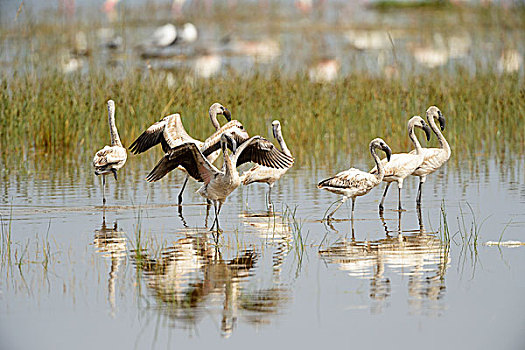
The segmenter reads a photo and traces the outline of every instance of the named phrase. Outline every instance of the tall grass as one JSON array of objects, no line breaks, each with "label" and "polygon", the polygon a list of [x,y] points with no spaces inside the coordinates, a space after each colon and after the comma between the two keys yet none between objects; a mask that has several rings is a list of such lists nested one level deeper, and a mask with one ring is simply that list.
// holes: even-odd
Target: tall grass
[{"label": "tall grass", "polygon": [[504,157],[509,154],[524,154],[525,135],[522,131],[525,112],[525,88],[517,75],[498,75],[490,73],[473,77],[461,73],[446,75],[432,74],[400,80],[392,80],[355,75],[327,85],[312,84],[303,76],[284,78],[278,76],[277,72],[270,77],[256,75],[248,79],[235,75],[206,80],[186,81],[187,72],[175,72],[176,80],[181,83],[172,89],[168,88],[162,72],[134,72],[117,81],[104,73],[69,77],[54,72],[40,77],[29,74],[18,75],[0,82],[0,143],[3,164],[20,160],[21,156],[40,156],[44,154],[54,154],[68,158],[91,154],[109,141],[106,102],[110,97],[116,101],[116,121],[124,146],[129,145],[147,126],[169,113],[181,112],[186,129],[195,137],[203,139],[213,131],[207,116],[207,109],[214,101],[220,101],[232,111],[233,117],[240,120],[251,134],[261,134],[269,137],[269,125],[273,119],[280,119],[283,125],[283,133],[299,164],[323,163],[332,162],[348,154],[365,157],[368,151],[367,144],[374,137],[383,137],[395,151],[409,150],[411,145],[406,133],[406,122],[414,114],[424,115],[426,108],[434,104],[440,107],[447,120],[445,135],[450,142],[456,161],[481,153]]}]

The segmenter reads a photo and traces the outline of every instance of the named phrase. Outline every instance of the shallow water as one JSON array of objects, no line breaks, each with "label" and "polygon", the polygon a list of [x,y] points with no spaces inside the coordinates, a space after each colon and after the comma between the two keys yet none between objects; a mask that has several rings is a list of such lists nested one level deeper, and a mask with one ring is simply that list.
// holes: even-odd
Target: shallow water
[{"label": "shallow water", "polygon": [[[42,348],[153,348],[208,345],[223,348],[247,343],[258,349],[277,344],[307,346],[389,346],[394,342],[410,348],[521,348],[524,344],[524,247],[512,248],[482,245],[488,241],[510,240],[525,241],[525,178],[523,158],[504,163],[482,158],[469,161],[468,171],[451,164],[429,178],[424,188],[421,222],[414,207],[417,179],[407,180],[402,198],[407,211],[398,216],[395,190],[388,195],[384,217],[376,212],[383,186],[356,201],[356,218],[353,229],[349,220],[350,206],[342,206],[331,225],[321,222],[326,210],[338,197],[315,187],[316,182],[344,168],[330,169],[292,168],[271,193],[277,211],[268,217],[264,200],[266,184],[238,188],[226,202],[220,217],[224,233],[217,240],[206,228],[206,204],[195,192],[197,183],[188,184],[181,215],[175,203],[184,176],[176,172],[154,185],[141,180],[146,171],[133,157],[120,173],[119,183],[110,178],[106,211],[101,208],[101,186],[88,165],[80,164],[74,172],[49,176],[33,172],[23,175],[8,174],[1,190],[2,242],[2,278],[0,284],[0,330],[2,347],[11,349]],[[448,247],[443,240],[443,206],[452,239]],[[477,246],[473,244],[472,227],[479,229]],[[365,159],[356,165],[366,169],[370,162]],[[5,242],[10,231],[10,253]]]},{"label": "shallow water", "polygon": [[[171,1],[153,1],[146,5],[139,1],[132,0],[118,7],[114,19],[101,12],[102,2],[77,1],[74,12],[61,11],[57,3],[25,2],[21,10],[18,1],[8,1],[0,6],[0,22],[5,30],[0,32],[0,59],[3,63],[0,71],[9,76],[18,71],[43,72],[57,69],[67,74],[75,72],[85,74],[106,70],[119,77],[136,70],[147,72],[151,70],[169,71],[186,70],[197,76],[230,75],[233,71],[244,76],[277,71],[284,75],[305,74],[315,81],[329,81],[356,73],[400,79],[411,74],[424,74],[436,70],[443,73],[467,72],[471,77],[481,72],[493,71],[523,74],[524,40],[520,12],[487,10],[483,12],[473,6],[474,12],[458,6],[459,11],[434,9],[426,11],[409,10],[379,11],[371,8],[367,2],[323,2],[309,12],[303,13],[295,7],[293,1],[284,1],[273,4],[249,1],[237,6],[231,2],[217,2],[216,15],[213,8],[199,8],[197,4],[187,5],[187,17],[174,19],[169,9]],[[187,21],[194,21],[199,33],[197,42],[159,49],[150,46],[154,31],[163,24],[176,22],[178,26]],[[180,84],[169,74],[165,74],[166,83],[170,87]],[[121,42],[117,49],[108,49],[108,43],[114,43],[116,38]],[[255,10],[259,16],[251,16]]]}]

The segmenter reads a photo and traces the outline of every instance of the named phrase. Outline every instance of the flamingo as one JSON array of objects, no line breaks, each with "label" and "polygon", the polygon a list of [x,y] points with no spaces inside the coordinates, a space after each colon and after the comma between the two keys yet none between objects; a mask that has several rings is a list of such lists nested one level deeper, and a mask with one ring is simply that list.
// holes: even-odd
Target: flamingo
[{"label": "flamingo", "polygon": [[[183,126],[180,114],[176,113],[165,117],[152,125],[147,129],[130,145],[130,149],[133,154],[139,154],[148,150],[152,147],[160,143],[164,152],[168,152],[169,150],[186,142],[193,142],[200,148],[204,146],[205,142],[195,139],[188,134]],[[231,121],[231,114],[228,109],[219,103],[213,103],[210,107],[208,113],[212,124],[217,132],[221,127],[217,119],[217,115],[223,115],[230,123]],[[188,175],[184,182],[178,197],[178,204],[182,204],[182,196],[188,180]],[[212,154],[209,154],[208,159],[212,164],[219,156],[219,151]],[[224,124],[230,127],[239,127],[237,122]],[[246,133],[246,139],[249,137]],[[240,127],[242,130],[242,125]]]},{"label": "flamingo", "polygon": [[382,138],[375,138],[370,142],[369,147],[372,156],[379,170],[377,174],[372,174],[353,168],[348,169],[318,183],[318,188],[326,190],[343,196],[339,204],[327,217],[328,222],[333,215],[348,198],[352,198],[352,221],[354,217],[354,210],[356,197],[365,195],[383,180],[384,172],[384,167],[379,158],[376,152],[378,148],[383,150],[386,154],[388,160],[391,156],[391,149]]},{"label": "flamingo", "polygon": [[[426,135],[427,141],[430,141],[431,130],[425,121],[419,116],[413,116],[408,122],[408,131],[409,137],[415,148],[414,153],[403,153],[393,154],[390,160],[383,159],[382,162],[385,174],[382,180],[387,183],[379,206],[379,210],[381,213],[384,209],[383,204],[390,185],[392,182],[396,181],[398,185],[398,210],[402,212],[401,197],[401,193],[404,179],[411,174],[423,163],[424,157],[422,148],[415,134],[414,129],[416,127],[423,129]],[[369,173],[377,173],[377,168],[375,166]]]},{"label": "flamingo", "polygon": [[[426,180],[426,176],[436,171],[450,158],[451,150],[447,141],[441,132],[445,127],[445,119],[438,107],[432,106],[427,109],[426,114],[427,120],[430,127],[437,137],[440,144],[440,148],[423,148],[422,151],[424,159],[421,165],[415,169],[412,175],[419,176],[420,180],[417,197],[416,198],[416,203],[419,208],[421,204],[422,187]],[[440,124],[440,128],[438,128],[435,122],[436,118]],[[414,150],[409,153],[416,152]]]},{"label": "flamingo", "polygon": [[111,146],[107,146],[107,145],[96,153],[93,159],[93,165],[95,169],[95,175],[103,175],[103,204],[106,204],[105,191],[105,175],[112,173],[117,182],[117,171],[124,166],[127,158],[127,153],[120,140],[115,121],[115,107],[113,99],[107,102],[108,110],[108,117],[111,139]]},{"label": "flamingo", "polygon": [[[279,169],[262,166],[257,164],[244,173],[241,177],[242,184],[246,186],[246,185],[257,182],[262,183],[267,183],[269,187],[268,194],[268,208],[269,210],[273,209],[273,205],[271,201],[271,191],[276,181],[277,181],[287,172],[289,168]],[[274,138],[277,140],[283,153],[292,158],[292,155],[285,142],[282,135],[281,125],[278,120],[273,120],[272,125]]]},{"label": "flamingo", "polygon": [[[252,162],[269,167],[283,169],[291,167],[294,159],[280,151],[269,141],[259,136],[252,137],[244,142],[237,148],[236,138],[227,132],[220,135],[220,145],[224,159],[223,169],[219,170],[207,160],[206,155],[202,153],[195,143],[188,142],[170,150],[157,164],[145,179],[149,182],[159,181],[169,172],[180,165],[196,180],[204,183],[197,192],[202,196],[213,202],[215,213],[215,219],[211,229],[217,225],[217,232],[220,231],[218,216],[225,200],[241,183],[237,167],[247,162]],[[230,157],[227,151],[229,143],[234,154]]]}]

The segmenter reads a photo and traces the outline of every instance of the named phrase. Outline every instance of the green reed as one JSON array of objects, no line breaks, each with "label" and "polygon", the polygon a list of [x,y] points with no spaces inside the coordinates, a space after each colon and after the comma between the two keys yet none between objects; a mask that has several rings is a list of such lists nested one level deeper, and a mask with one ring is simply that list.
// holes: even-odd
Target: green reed
[{"label": "green reed", "polygon": [[445,202],[446,201],[442,200],[440,211],[440,226],[438,231],[440,234],[440,239],[442,243],[442,247],[444,254],[440,258],[441,262],[440,263],[440,278],[443,279],[445,275],[448,264],[450,253],[450,247],[451,239],[446,209]]},{"label": "green reed", "polygon": [[302,267],[303,259],[305,251],[305,243],[308,237],[308,233],[305,237],[303,234],[303,226],[304,222],[297,218],[297,205],[293,209],[286,205],[286,209],[284,211],[283,216],[286,220],[289,227],[290,227],[293,238],[293,248],[295,252],[295,256],[297,264],[296,271],[296,275],[299,275]]},{"label": "green reed", "polygon": [[0,229],[1,233],[0,256],[0,266],[10,266],[12,257],[11,255],[12,251],[12,227],[13,213],[13,209],[12,205],[11,205],[9,218],[6,223],[2,215],[0,213]]},{"label": "green reed", "polygon": [[[297,164],[330,163],[349,154],[360,158],[368,156],[368,142],[375,137],[383,137],[395,152],[408,150],[412,147],[406,133],[406,121],[414,114],[424,115],[426,108],[434,104],[440,107],[447,120],[445,134],[453,150],[452,162],[483,153],[504,157],[508,154],[523,154],[525,142],[523,130],[523,116],[525,112],[525,89],[518,75],[499,75],[492,73],[471,77],[462,72],[446,75],[435,73],[403,80],[392,80],[357,75],[339,80],[333,84],[312,84],[303,76],[284,78],[275,73],[270,76],[255,75],[249,78],[243,78],[234,74],[209,80],[198,79],[187,82],[187,72],[173,72],[180,85],[173,88],[167,88],[163,72],[135,73],[127,75],[118,81],[102,73],[83,76],[64,76],[57,72],[37,77],[29,73],[2,80],[0,87],[0,144],[3,163],[7,165],[18,162],[24,156],[40,158],[43,153],[68,158],[90,155],[109,142],[106,101],[111,98],[116,101],[116,121],[123,144],[127,147],[145,128],[169,113],[180,112],[188,132],[196,138],[203,139],[213,131],[207,115],[207,109],[214,101],[219,101],[232,111],[233,117],[240,120],[250,133],[270,137],[270,124],[273,119],[280,119],[283,125],[283,133],[296,159]],[[435,136],[430,144],[437,145]]]}]

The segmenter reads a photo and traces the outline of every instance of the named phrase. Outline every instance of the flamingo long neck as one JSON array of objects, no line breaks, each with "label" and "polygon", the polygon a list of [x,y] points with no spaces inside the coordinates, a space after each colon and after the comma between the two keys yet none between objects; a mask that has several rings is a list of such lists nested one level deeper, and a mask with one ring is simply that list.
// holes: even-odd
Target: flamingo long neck
[{"label": "flamingo long neck", "polygon": [[436,125],[434,116],[429,118],[427,115],[427,119],[431,128],[436,135],[440,144],[440,148],[444,150],[447,154],[449,157],[451,152],[450,147],[447,141],[441,132],[439,127]]},{"label": "flamingo long neck", "polygon": [[186,131],[182,122],[180,114],[176,114],[173,119],[173,125],[175,129],[174,131],[174,135],[180,135],[183,140],[185,141],[189,141],[194,140]]},{"label": "flamingo long neck", "polygon": [[118,146],[122,147],[122,145],[117,129],[115,122],[115,116],[114,109],[110,107],[108,109],[108,118],[110,131],[111,139],[111,146]]},{"label": "flamingo long neck", "polygon": [[236,167],[234,167],[231,159],[229,155],[228,156],[227,147],[225,146],[223,146],[222,151],[223,151],[223,155],[225,167],[225,174],[228,176],[234,174],[234,173],[236,170],[237,172]]},{"label": "flamingo long neck", "polygon": [[415,128],[413,124],[412,124],[408,126],[409,139],[410,138],[415,148],[417,156],[418,154],[419,156],[422,152],[422,148],[420,143],[415,134]]},{"label": "flamingo long neck", "polygon": [[217,119],[217,111],[215,110],[209,112],[210,119],[212,123],[213,127],[214,125],[215,130],[218,130],[220,127],[220,125]]},{"label": "flamingo long neck", "polygon": [[282,135],[280,128],[277,132],[277,140],[283,152],[284,153],[289,156],[291,157],[292,155],[285,142],[282,136]]},{"label": "flamingo long neck", "polygon": [[373,158],[376,164],[376,166],[378,170],[377,174],[375,175],[378,182],[380,182],[383,180],[384,174],[384,168],[381,162],[379,157],[376,152],[376,147],[373,145],[370,146],[370,151]]}]

